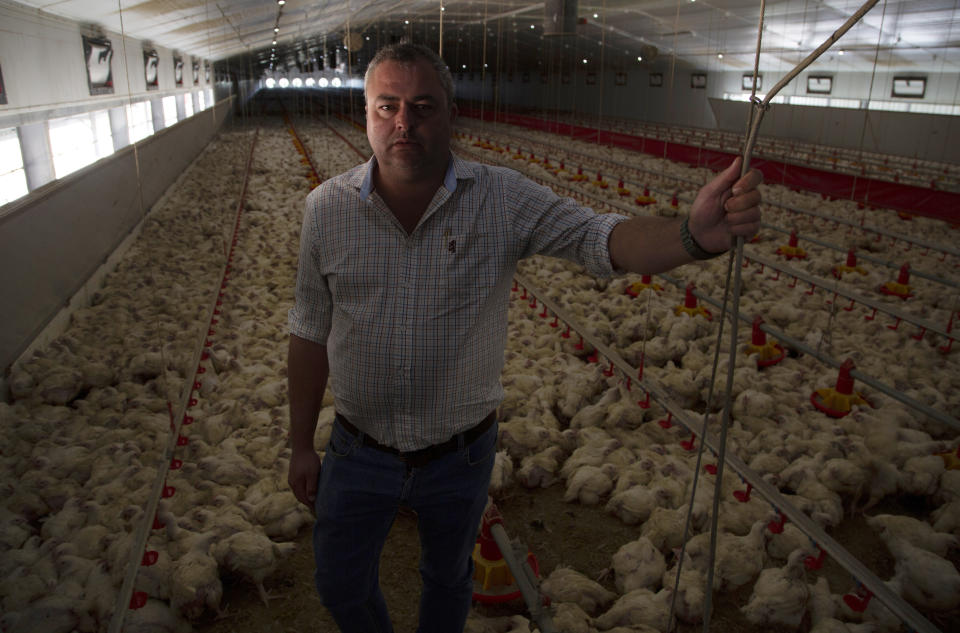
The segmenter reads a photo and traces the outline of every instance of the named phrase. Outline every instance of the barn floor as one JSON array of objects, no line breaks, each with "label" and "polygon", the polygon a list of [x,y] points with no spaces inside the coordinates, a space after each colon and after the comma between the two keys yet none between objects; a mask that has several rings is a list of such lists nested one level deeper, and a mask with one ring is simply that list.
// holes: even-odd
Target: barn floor
[{"label": "barn floor", "polygon": [[[559,565],[570,566],[596,579],[610,563],[611,557],[621,545],[638,537],[638,527],[626,525],[601,509],[563,502],[563,486],[555,485],[550,488],[530,491],[518,486],[511,487],[498,501],[509,535],[525,543],[537,555],[542,571],[548,573]],[[337,633],[335,625],[320,603],[312,584],[313,562],[309,529],[298,537],[298,549],[265,585],[273,598],[268,608],[263,605],[253,585],[241,579],[224,578],[223,606],[229,615],[222,620],[208,619],[193,624],[197,633]],[[381,583],[397,633],[413,633],[416,629],[420,581],[417,569],[418,546],[415,516],[400,515],[390,534],[382,562]],[[883,543],[859,516],[848,520],[830,534],[883,579],[893,575],[893,560]],[[750,583],[737,592],[715,597],[715,609],[709,630],[719,633],[770,633],[762,627],[752,625],[739,613],[739,607],[748,601],[752,587]],[[834,593],[852,589],[852,580],[848,573],[828,558],[822,570],[808,573],[808,582],[812,584],[821,573],[826,575]],[[955,631],[960,612],[924,614],[930,621],[944,632]],[[527,614],[523,603],[517,602],[500,607],[474,607],[482,615]],[[923,508],[910,508],[911,502],[908,498],[897,503],[885,502],[870,512],[923,512]],[[702,630],[702,625],[680,624],[677,633],[694,633]],[[613,591],[612,577],[602,582]],[[808,630],[808,622],[800,630]]]}]

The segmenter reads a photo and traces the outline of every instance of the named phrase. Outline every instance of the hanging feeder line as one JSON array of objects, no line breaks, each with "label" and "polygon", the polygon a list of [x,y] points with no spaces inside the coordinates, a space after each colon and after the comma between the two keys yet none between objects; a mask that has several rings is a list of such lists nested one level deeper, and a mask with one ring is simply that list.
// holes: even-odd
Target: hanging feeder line
[{"label": "hanging feeder line", "polygon": [[[161,464],[168,465],[158,469],[141,521],[134,531],[135,535],[122,584],[116,598],[108,633],[121,633],[127,611],[145,599],[135,600],[134,587],[140,566],[151,563],[154,558],[145,553],[146,544],[156,516],[160,498],[169,495],[172,489],[165,485],[169,470],[178,468],[174,455],[180,443],[182,425],[189,422],[186,413],[193,400],[193,393],[198,386],[197,375],[205,372],[201,364],[206,355],[211,328],[207,326],[198,338],[193,357],[184,374],[193,376],[185,382],[186,388],[176,408],[168,401],[171,429]],[[254,150],[260,132],[258,127],[254,134],[246,164],[245,171],[235,216],[233,236],[231,241],[230,254],[235,243],[248,186]],[[230,267],[229,255],[221,268],[220,283],[207,311],[207,323],[212,325],[216,323],[215,315],[221,302]]]},{"label": "hanging feeder line", "polygon": [[[960,430],[960,419],[936,410],[925,404],[918,401],[874,378],[857,370],[852,370],[851,375],[855,379],[925,415],[939,422]],[[760,329],[777,339],[784,345],[798,350],[815,358],[823,364],[836,369],[841,368],[842,362],[835,359],[815,349],[775,328],[762,324]],[[722,307],[721,303],[694,288],[693,293],[697,298],[718,308]],[[666,274],[658,274],[659,278],[681,289],[685,288],[685,283]],[[752,326],[752,320],[750,316],[739,315],[740,320]]]},{"label": "hanging feeder line", "polygon": [[[833,218],[815,211],[800,208],[773,201],[764,201],[765,206],[777,207],[786,212],[802,214],[820,218],[835,224],[857,229],[863,232],[877,234],[907,243],[909,249],[913,246],[942,253],[960,258],[960,250],[932,243],[916,238],[895,233],[880,227],[865,225],[850,220]],[[577,160],[603,166],[609,171],[617,173],[634,173],[643,181],[645,173],[652,177],[669,179],[675,182],[687,184],[696,189],[704,184],[693,180],[628,165],[604,158],[577,152],[566,152],[566,155],[572,156]],[[546,151],[558,154],[558,149],[543,145],[539,150],[542,154]],[[762,227],[788,233],[784,229],[763,223]],[[879,259],[874,260],[865,256],[864,259],[883,265],[892,265]],[[843,251],[847,250],[827,243],[821,243],[822,246]],[[650,189],[662,196],[671,195],[668,191]],[[806,241],[817,242],[802,235],[800,237]],[[690,202],[687,196],[681,196],[681,201]],[[501,132],[502,136],[515,137],[508,134]],[[628,207],[619,207],[625,210],[633,210]],[[534,142],[519,136],[529,143]]]},{"label": "hanging feeder line", "polygon": [[[726,464],[733,469],[748,486],[788,520],[793,523],[832,558],[866,586],[898,617],[919,633],[940,633],[923,616],[890,589],[867,568],[841,545],[832,539],[819,525],[798,509],[776,489],[735,455],[726,455]],[[643,378],[635,378],[639,372],[614,351],[585,330],[580,324],[535,286],[531,285],[523,274],[518,272],[514,276],[515,282],[529,294],[525,299],[538,298],[538,308],[549,314],[551,313],[591,346],[624,376],[629,378],[650,394],[657,403],[671,414],[671,418],[681,424],[690,432],[695,435],[716,455],[718,443],[715,434],[705,431],[702,419],[695,419],[677,403],[671,399],[660,385]]]},{"label": "hanging feeder line", "polygon": [[[869,153],[857,154],[839,147],[829,148],[829,161],[819,160],[815,153],[819,146],[811,144],[801,144],[798,148],[795,142],[779,142],[774,138],[765,138],[763,147],[758,144],[758,153],[772,156],[788,165],[795,164],[784,160],[805,148],[814,155],[812,164],[849,175],[864,175],[864,163],[878,169],[889,171],[888,155]],[[688,128],[675,128],[648,123],[637,126],[638,122],[634,120],[607,116],[608,121],[634,127],[625,131],[629,134],[651,140],[669,142],[716,150],[738,147],[743,138],[739,135],[712,129],[707,133],[692,131]],[[937,187],[957,192],[957,175],[949,172],[949,165],[944,163],[934,164],[932,171],[928,168],[929,161],[914,161],[914,169],[918,169],[918,164],[924,166],[923,177],[918,176],[919,171],[906,180],[918,183],[927,183],[946,174],[949,178],[945,181],[941,181]],[[623,132],[625,128],[603,127],[604,131]],[[851,162],[851,166],[835,164],[838,159]],[[582,121],[567,117],[575,125],[585,125]],[[884,181],[896,182],[895,178],[879,178]]]},{"label": "hanging feeder line", "polygon": [[[649,215],[641,212],[635,207],[619,201],[595,196],[589,190],[579,189],[549,181],[537,176],[526,175],[533,181],[549,187],[559,194],[565,195],[590,206],[596,210],[611,210],[630,215]],[[949,287],[960,288],[960,282],[940,277],[931,273],[911,269],[911,274]],[[926,249],[932,249],[945,254],[955,255],[960,259],[960,251],[904,237],[896,237],[902,241],[915,244]],[[857,253],[858,258],[882,266],[895,270],[900,268],[901,263],[881,259],[866,253]],[[808,242],[845,254],[850,250],[838,245],[801,234],[798,237]],[[487,156],[461,149],[460,152],[480,162],[497,163],[507,166],[512,164],[505,161],[491,161]],[[789,235],[791,230],[763,222],[760,227]],[[866,230],[871,230],[853,223],[842,222]],[[765,201],[764,205],[777,205]],[[686,202],[686,196],[680,197]],[[664,196],[670,194],[660,193]]]},{"label": "hanging feeder line", "polygon": [[[773,260],[764,256],[752,255],[745,257],[745,266],[749,266],[751,261],[783,274],[781,278],[790,277],[798,279],[819,289],[823,289],[833,293],[835,297],[839,296],[874,310],[874,314],[880,312],[916,326],[925,331],[939,335],[947,339],[951,339],[955,337],[943,327],[938,326],[913,315],[907,313],[894,305],[882,303],[855,292],[838,288],[835,281],[817,277]],[[912,276],[915,271],[911,269],[910,272]],[[767,278],[772,280],[776,278]]]},{"label": "hanging feeder line", "polygon": [[[851,375],[858,380],[914,409],[938,421],[960,430],[960,420],[938,411],[875,379],[857,370],[852,370]],[[841,368],[842,362],[825,355],[784,333],[763,323],[759,328],[785,344],[818,359],[822,363],[836,369]],[[659,274],[656,276],[682,290],[686,289],[684,283],[666,274]],[[721,303],[694,288],[693,293],[699,299],[719,308]],[[949,333],[932,326],[927,327],[931,330],[948,338],[952,338]],[[556,184],[534,179],[547,186],[567,191],[563,186],[557,187]],[[611,206],[622,208],[616,201],[610,200],[603,203]],[[752,318],[740,316],[741,320],[752,325]],[[800,276],[805,274],[798,271],[788,273],[792,276]],[[895,308],[883,308],[892,314]],[[867,304],[874,305],[868,301],[860,301]],[[760,260],[752,255],[750,259]],[[580,196],[585,195],[581,192],[576,192]],[[464,150],[463,154],[472,155]]]},{"label": "hanging feeder line", "polygon": [[[345,143],[363,160],[367,160],[370,156],[365,155],[345,137],[328,123],[325,120],[324,124],[337,136]],[[355,127],[357,127],[365,132],[365,127],[361,127],[356,123],[351,121]]]},{"label": "hanging feeder line", "polygon": [[292,121],[286,112],[285,106],[283,106],[284,113],[283,118],[288,127],[288,131],[293,138],[294,144],[298,152],[306,162],[310,170],[310,175],[311,183],[317,186],[322,183],[324,179],[322,178],[320,173],[317,169],[310,152],[306,145],[304,145],[298,134]]},{"label": "hanging feeder line", "polygon": [[[764,202],[764,204],[781,208],[786,211],[815,217],[830,223],[873,233],[918,247],[933,250],[955,256],[960,258],[960,250],[947,246],[935,244],[918,238],[897,233],[880,227],[865,225],[847,219],[831,217],[825,214],[810,210],[793,207],[774,202]],[[781,231],[784,231],[778,227],[762,223],[760,227]],[[833,248],[837,248],[827,243],[821,244]],[[879,259],[876,263],[883,263]]]},{"label": "hanging feeder line", "polygon": [[[857,251],[857,260],[865,260],[877,265],[896,270],[902,266],[902,262],[895,262],[891,260],[884,260],[862,251]],[[960,282],[938,276],[934,274],[911,269],[911,275],[927,279],[952,288],[960,288]],[[816,238],[799,235],[804,241],[838,252],[847,253],[850,249]],[[960,252],[946,247],[931,245],[927,243],[913,242],[916,244],[948,254],[960,257]],[[789,235],[792,232],[781,227],[762,222],[760,227]],[[907,241],[907,238],[896,236],[898,240]]]}]

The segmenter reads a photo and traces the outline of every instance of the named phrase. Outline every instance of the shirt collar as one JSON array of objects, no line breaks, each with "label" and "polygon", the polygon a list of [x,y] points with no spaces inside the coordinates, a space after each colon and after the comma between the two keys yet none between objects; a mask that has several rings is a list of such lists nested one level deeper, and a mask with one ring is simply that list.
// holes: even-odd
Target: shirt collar
[{"label": "shirt collar", "polygon": [[[457,180],[464,179],[473,178],[473,175],[461,159],[451,152],[443,183],[445,188],[452,193],[457,189]],[[359,183],[355,178],[354,185],[358,187],[361,198],[366,200],[373,191],[372,173],[377,161],[375,156],[371,156],[366,165],[365,169],[360,171],[358,175]]]}]

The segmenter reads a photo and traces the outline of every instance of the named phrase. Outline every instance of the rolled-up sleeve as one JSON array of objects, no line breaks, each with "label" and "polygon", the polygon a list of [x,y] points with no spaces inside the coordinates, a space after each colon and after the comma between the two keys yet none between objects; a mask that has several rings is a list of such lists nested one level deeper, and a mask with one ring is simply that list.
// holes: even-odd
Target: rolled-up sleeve
[{"label": "rolled-up sleeve", "polygon": [[321,201],[321,187],[310,194],[306,201],[301,233],[298,268],[296,282],[294,306],[288,312],[289,333],[316,343],[325,344],[331,328],[332,314],[332,297],[325,278],[320,269],[319,250],[319,209]]},{"label": "rolled-up sleeve", "polygon": [[504,189],[515,210],[514,220],[520,233],[527,236],[523,251],[523,257],[539,254],[560,257],[579,263],[592,275],[599,277],[610,277],[616,272],[613,268],[609,251],[609,239],[614,227],[629,218],[623,215],[612,213],[601,214],[580,205],[570,198],[562,198],[547,187],[536,184],[522,178],[507,179]]}]

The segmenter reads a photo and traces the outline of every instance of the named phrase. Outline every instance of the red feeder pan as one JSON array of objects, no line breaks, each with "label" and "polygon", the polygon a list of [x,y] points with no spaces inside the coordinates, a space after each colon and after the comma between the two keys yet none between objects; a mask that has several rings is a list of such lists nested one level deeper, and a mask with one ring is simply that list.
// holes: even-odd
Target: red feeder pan
[{"label": "red feeder pan", "polygon": [[864,405],[873,406],[861,395],[853,391],[853,379],[849,373],[855,368],[852,359],[847,358],[840,368],[835,388],[821,388],[811,394],[811,402],[815,408],[828,415],[835,418],[841,418],[849,413],[853,405]]}]

